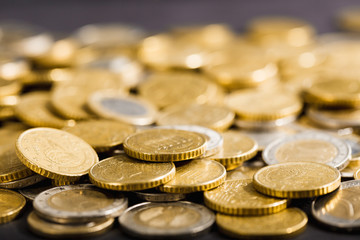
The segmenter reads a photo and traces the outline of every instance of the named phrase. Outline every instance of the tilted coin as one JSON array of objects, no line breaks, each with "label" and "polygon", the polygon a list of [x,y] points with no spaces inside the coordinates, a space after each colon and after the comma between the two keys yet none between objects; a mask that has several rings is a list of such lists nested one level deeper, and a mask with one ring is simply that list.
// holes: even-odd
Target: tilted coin
[{"label": "tilted coin", "polygon": [[254,186],[256,190],[266,195],[283,198],[306,198],[323,195],[331,192],[337,189],[341,182],[341,176],[338,170],[330,166],[324,164],[312,162],[288,162],[268,166],[261,169],[256,172],[253,178],[254,182]]},{"label": "tilted coin", "polygon": [[94,92],[89,98],[88,103],[90,110],[100,117],[117,120],[126,123],[136,125],[148,125],[152,124],[155,120],[156,115],[157,111],[154,105],[142,98],[132,95],[124,96],[124,94],[118,91],[110,90],[105,90],[101,91]]},{"label": "tilted coin", "polygon": [[229,236],[239,238],[248,238],[255,237],[259,238],[272,237],[277,238],[289,236],[302,232],[305,228],[308,221],[306,214],[301,210],[297,208],[289,208],[275,214],[260,216],[234,216],[217,213],[216,218],[216,223],[220,230],[222,232]]},{"label": "tilted coin", "polygon": [[231,130],[222,134],[224,139],[223,150],[218,153],[210,157],[210,158],[219,162],[225,165],[242,163],[243,162],[250,159],[256,155],[258,147],[257,143],[250,137],[240,133],[240,131]]},{"label": "tilted coin", "polygon": [[198,157],[204,154],[206,147],[206,138],[201,134],[182,130],[170,129],[149,129],[134,134],[125,139],[123,145],[125,153],[134,158],[149,161],[163,162],[166,161],[182,161]]},{"label": "tilted coin", "polygon": [[54,187],[47,181],[42,181],[42,182],[35,184],[31,186],[26,187],[18,190],[20,194],[24,196],[27,199],[31,201],[33,201],[37,195],[44,191]]},{"label": "tilted coin", "polygon": [[356,161],[349,161],[349,163],[345,168],[340,171],[341,175],[341,177],[346,178],[354,178],[354,173],[359,169],[360,169],[359,163]]},{"label": "tilted coin", "polygon": [[34,199],[33,204],[34,209],[39,216],[52,222],[65,223],[82,223],[101,220],[105,218],[111,218],[118,217],[127,208],[128,200],[120,194],[102,190],[91,184],[77,184],[79,185],[64,186],[52,188],[42,192]]},{"label": "tilted coin", "polygon": [[209,230],[215,220],[214,214],[204,206],[189,202],[173,202],[169,203],[142,203],[134,206],[128,209],[119,217],[119,221],[121,228],[130,234],[139,237],[155,238],[174,237],[184,238],[201,234]]},{"label": "tilted coin", "polygon": [[327,134],[314,131],[309,131],[285,137],[277,140],[268,145],[263,152],[263,160],[269,165],[278,163],[293,162],[314,162],[326,164],[341,170],[347,165],[351,157],[351,150],[348,144],[340,139]]},{"label": "tilted coin", "polygon": [[309,119],[317,124],[330,128],[337,128],[356,127],[360,126],[360,110],[358,109],[352,109],[330,110],[314,108],[309,108],[306,113]]},{"label": "tilted coin", "polygon": [[91,146],[83,140],[71,134],[64,131],[50,128],[33,128],[28,130],[27,130],[20,135],[16,143],[16,152],[22,163],[38,174],[52,179],[77,180],[83,175],[87,174],[92,166],[99,161],[97,154]]},{"label": "tilted coin", "polygon": [[354,174],[354,179],[359,180],[360,180],[360,169],[358,169]]},{"label": "tilted coin", "polygon": [[272,198],[257,192],[253,186],[252,179],[244,179],[242,180],[234,180],[226,181],[221,185],[217,188],[204,192],[204,199],[205,205],[214,210],[221,213],[235,215],[262,215],[275,213],[281,211],[287,207],[288,201],[287,199]]},{"label": "tilted coin", "polygon": [[209,159],[203,158],[205,159],[198,159],[185,162],[181,162],[176,165],[176,173],[174,178],[168,182],[163,185],[159,186],[159,190],[166,192],[173,193],[189,193],[199,191],[203,191],[214,188],[218,186],[225,181],[226,175],[226,171],[224,167],[219,163],[215,161]]},{"label": "tilted coin", "polygon": [[27,217],[27,222],[30,230],[39,235],[49,238],[60,237],[58,238],[81,237],[87,237],[101,234],[109,230],[112,226],[114,222],[113,218],[99,220],[99,221],[90,222],[79,224],[61,224],[47,221],[38,216],[33,210]]},{"label": "tilted coin", "polygon": [[235,116],[234,113],[225,107],[221,106],[211,105],[206,104],[202,105],[194,105],[186,105],[165,109],[159,116],[157,120],[157,125],[198,125],[206,127],[212,129],[216,131],[223,131],[229,128],[233,122]]},{"label": "tilted coin", "polygon": [[42,181],[46,179],[46,178],[42,176],[37,174],[32,174],[34,175],[27,176],[27,177],[16,180],[10,181],[12,182],[0,183],[0,188],[15,189],[19,189],[27,187],[33,185]]},{"label": "tilted coin", "polygon": [[223,138],[220,133],[208,128],[196,125],[164,125],[156,128],[166,128],[183,130],[196,132],[202,134],[206,137],[207,140],[206,145],[206,149],[205,153],[203,157],[205,157],[210,156],[215,154],[221,150],[223,145]]},{"label": "tilted coin", "polygon": [[118,146],[123,143],[124,139],[131,134],[135,132],[135,128],[132,126],[125,123],[120,122],[111,120],[87,120],[83,121],[79,121],[75,126],[61,129],[79,137],[84,140],[92,146],[97,152],[101,152],[108,151]]},{"label": "tilted coin", "polygon": [[312,204],[312,215],[319,221],[328,225],[338,228],[343,228],[351,230],[358,229],[360,228],[360,222],[359,217],[360,213],[359,204],[360,182],[359,180],[354,180],[352,181],[348,181],[341,183],[339,190],[331,194],[315,199]]},{"label": "tilted coin", "polygon": [[9,190],[4,189],[0,189],[0,224],[6,223],[14,219],[19,213],[24,206],[25,206],[26,202],[25,198],[20,194],[16,192]]},{"label": "tilted coin", "polygon": [[141,161],[131,158],[124,154],[120,154],[103,160],[91,168],[89,174],[90,181],[97,186],[106,189],[124,191],[132,191],[152,188],[169,181],[175,176],[175,167],[172,162],[156,163]]},{"label": "tilted coin", "polygon": [[233,169],[229,171],[227,171],[227,176],[226,180],[249,179],[253,179],[253,175],[260,169],[264,167],[266,165],[262,158],[258,160],[256,156],[254,159],[247,161],[242,164],[236,168]]},{"label": "tilted coin", "polygon": [[170,202],[183,200],[186,196],[185,194],[179,193],[168,193],[158,192],[149,190],[145,190],[143,191],[139,191],[135,192],[136,196],[141,199],[150,202]]}]

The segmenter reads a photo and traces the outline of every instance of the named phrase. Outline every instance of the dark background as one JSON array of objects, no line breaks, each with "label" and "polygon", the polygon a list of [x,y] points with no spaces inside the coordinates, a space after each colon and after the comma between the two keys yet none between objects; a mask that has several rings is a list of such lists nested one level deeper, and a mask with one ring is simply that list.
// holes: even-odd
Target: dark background
[{"label": "dark background", "polygon": [[[227,23],[239,32],[243,31],[247,21],[253,17],[265,15],[287,15],[301,18],[313,24],[319,33],[337,31],[334,21],[335,14],[342,8],[347,6],[360,5],[360,0],[301,0],[297,1],[285,0],[253,0],[249,1],[235,0],[225,0],[221,1],[211,0],[174,0],[162,1],[146,0],[120,1],[110,0],[106,1],[102,0],[65,0],[61,1],[39,0],[20,0],[0,1],[0,20],[20,20],[39,25],[49,30],[59,32],[71,32],[83,25],[98,22],[120,22],[138,25],[152,32],[161,31],[177,25],[219,23]],[[309,213],[310,200],[293,201],[292,206],[297,206],[306,211],[309,217],[309,223],[304,233],[293,238],[296,239],[325,239],[329,240],[336,239],[359,239],[360,233],[354,233],[336,232],[325,226],[321,226],[312,219]],[[27,229],[26,218],[31,209],[31,203],[28,203],[26,208],[17,219],[7,224],[0,225],[0,239],[40,239]],[[133,239],[123,234],[116,223],[113,230],[101,236],[87,239]],[[197,239],[228,239],[217,231],[215,225],[210,233]],[[195,194],[194,199],[200,196]]]}]

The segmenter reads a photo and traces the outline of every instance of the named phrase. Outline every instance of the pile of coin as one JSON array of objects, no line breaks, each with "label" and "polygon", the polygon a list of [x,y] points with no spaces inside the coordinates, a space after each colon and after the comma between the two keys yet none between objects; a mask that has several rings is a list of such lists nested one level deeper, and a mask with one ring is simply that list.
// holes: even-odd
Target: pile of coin
[{"label": "pile of coin", "polygon": [[[33,210],[27,217],[28,226],[34,233],[47,237],[80,237],[100,234],[112,228],[114,219],[118,218],[121,229],[129,235],[147,238],[184,237],[205,234],[215,222],[221,232],[232,237],[285,237],[300,233],[305,229],[310,212],[300,206],[291,204],[291,199],[309,199],[313,202],[311,212],[316,220],[334,227],[354,230],[359,229],[357,195],[360,190],[360,90],[359,70],[360,48],[360,35],[345,33],[336,33],[317,35],[315,29],[304,20],[287,17],[262,17],[250,21],[245,32],[239,35],[223,24],[177,27],[151,36],[141,28],[116,23],[85,25],[66,37],[51,34],[37,27],[5,22],[0,23],[0,223],[9,222],[17,216],[25,205],[25,196],[33,205]],[[340,25],[349,30],[360,30],[351,17],[342,12],[339,16]],[[19,193],[7,189],[18,189]]]}]

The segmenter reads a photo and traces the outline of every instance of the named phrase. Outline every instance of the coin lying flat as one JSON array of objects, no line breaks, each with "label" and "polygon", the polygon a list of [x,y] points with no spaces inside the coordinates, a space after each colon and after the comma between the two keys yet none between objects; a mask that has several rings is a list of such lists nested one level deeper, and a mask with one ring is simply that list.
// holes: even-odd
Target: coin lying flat
[{"label": "coin lying flat", "polygon": [[49,178],[56,179],[76,180],[81,176],[87,174],[92,166],[99,161],[97,154],[91,146],[83,140],[67,132],[50,128],[35,128],[24,131],[19,137],[16,143],[16,152],[22,163],[38,174]]},{"label": "coin lying flat", "polygon": [[278,163],[293,162],[316,162],[325,164],[342,170],[348,163],[351,156],[351,150],[348,144],[340,139],[327,134],[313,131],[312,132],[308,131],[308,132],[301,133],[285,137],[277,140],[268,145],[263,152],[263,160],[269,165]]},{"label": "coin lying flat", "polygon": [[149,129],[134,134],[125,139],[123,145],[125,153],[134,158],[149,161],[155,161],[159,162],[170,161],[182,161],[198,157],[204,154],[206,147],[206,138],[201,134],[182,130],[170,129]]},{"label": "coin lying flat", "polygon": [[101,220],[105,218],[111,218],[118,217],[127,207],[127,198],[123,197],[122,195],[102,190],[90,184],[78,184],[78,185],[55,187],[41,193],[33,200],[33,206],[38,215],[47,220],[60,223],[82,223]]},{"label": "coin lying flat", "polygon": [[166,192],[173,193],[187,193],[199,191],[203,191],[214,188],[218,186],[225,181],[226,175],[226,171],[224,167],[219,163],[215,161],[208,159],[198,159],[185,162],[178,163],[176,166],[176,173],[174,178],[168,182],[163,185],[159,186],[159,190]]},{"label": "coin lying flat", "polygon": [[91,168],[89,174],[90,181],[97,186],[103,188],[112,190],[127,191],[142,190],[152,188],[169,181],[175,176],[175,167],[172,162],[156,163],[141,161],[131,158],[124,154],[120,154],[103,160]]},{"label": "coin lying flat", "polygon": [[135,192],[136,196],[141,199],[150,202],[171,202],[183,200],[186,196],[185,194],[179,193],[165,193],[157,192],[149,190],[148,191],[144,190],[145,191],[141,191]]},{"label": "coin lying flat", "polygon": [[287,207],[288,200],[284,199],[272,198],[257,192],[253,187],[252,179],[246,179],[242,180],[233,180],[225,182],[217,188],[204,192],[204,199],[206,206],[218,212],[226,214],[237,215],[262,215],[275,213],[281,211]]},{"label": "coin lying flat", "polygon": [[313,108],[309,108],[306,113],[306,114],[310,120],[321,126],[323,126],[329,128],[337,128],[356,127],[360,126],[360,110],[358,109],[342,109],[332,110]]},{"label": "coin lying flat", "polygon": [[[87,120],[78,122],[75,126],[63,128],[66,131],[79,137],[84,140],[88,143],[98,152],[103,152],[108,151],[118,146],[123,143],[124,139],[131,134],[135,132],[135,128],[132,126],[121,122],[110,120]],[[91,131],[88,130],[91,129]]]},{"label": "coin lying flat", "polygon": [[6,223],[14,219],[19,213],[24,206],[25,206],[26,202],[25,198],[20,194],[13,191],[4,189],[0,189],[0,224]]},{"label": "coin lying flat", "polygon": [[246,216],[246,217],[226,215],[218,213],[216,216],[216,222],[221,231],[230,236],[239,238],[240,237],[248,238],[255,237],[259,238],[272,237],[278,238],[287,236],[291,236],[300,232],[305,229],[308,219],[305,213],[299,209],[295,208],[289,208],[277,213],[269,215],[259,216]]},{"label": "coin lying flat", "polygon": [[46,179],[46,178],[42,176],[37,174],[32,174],[34,175],[27,176],[27,177],[16,180],[9,182],[4,183],[0,183],[0,188],[15,189],[19,189],[27,187],[33,185],[42,181]]},{"label": "coin lying flat", "polygon": [[285,117],[274,120],[261,121],[249,120],[239,119],[235,120],[235,125],[240,128],[251,130],[272,130],[278,127],[284,126],[289,124],[295,121],[297,117],[297,115],[293,115],[291,116]]},{"label": "coin lying flat", "polygon": [[27,222],[30,230],[39,235],[52,238],[57,237],[61,238],[78,237],[86,237],[91,236],[98,235],[105,232],[111,228],[114,222],[114,218],[104,219],[97,221],[80,224],[61,224],[47,221],[38,216],[33,210],[27,217]]},{"label": "coin lying flat", "polygon": [[305,198],[323,195],[331,192],[337,189],[341,182],[341,176],[338,170],[330,166],[324,164],[311,162],[290,162],[286,163],[283,163],[271,165],[263,168],[256,172],[253,178],[254,180],[254,185],[255,189],[264,194],[271,196],[283,198]]},{"label": "coin lying flat", "polygon": [[200,205],[188,202],[174,202],[170,203],[142,203],[127,209],[119,218],[120,227],[130,234],[139,237],[157,238],[174,237],[183,238],[198,235],[207,231],[215,221],[215,217],[213,213],[205,207]]}]

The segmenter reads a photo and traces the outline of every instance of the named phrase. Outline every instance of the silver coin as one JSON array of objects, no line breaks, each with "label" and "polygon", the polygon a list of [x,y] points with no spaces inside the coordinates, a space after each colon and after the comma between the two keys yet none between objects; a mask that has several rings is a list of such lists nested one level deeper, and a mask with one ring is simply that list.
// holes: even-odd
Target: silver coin
[{"label": "silver coin", "polygon": [[[263,152],[263,158],[265,162],[269,165],[280,163],[278,159],[279,150],[285,146],[289,149],[290,147],[296,151],[302,152],[300,159],[296,159],[297,156],[282,153],[284,158],[285,156],[287,162],[290,161],[313,161],[326,164],[336,168],[340,170],[346,167],[351,157],[351,149],[349,145],[345,142],[340,139],[327,134],[315,131],[308,131],[306,132],[300,133],[285,137],[277,140],[268,145]],[[313,141],[314,144],[322,145],[316,148],[312,145],[306,144],[308,146],[300,146],[300,142],[301,143],[308,140]],[[333,151],[329,152],[330,151],[324,152],[322,146],[325,144],[330,146]],[[314,159],[314,155],[317,155],[316,159]]]},{"label": "silver coin", "polygon": [[207,140],[206,147],[206,151],[203,157],[207,157],[213,155],[217,153],[222,149],[223,143],[223,138],[220,133],[208,128],[196,125],[167,125],[163,126],[160,126],[155,128],[165,128],[176,129],[195,132],[205,135],[205,136]]},{"label": "silver coin", "polygon": [[77,185],[70,185],[52,188],[41,193],[34,199],[33,204],[34,209],[37,213],[39,215],[45,219],[55,222],[62,223],[78,223],[98,220],[98,219],[118,217],[127,207],[128,202],[127,199],[120,194],[116,194],[111,192],[100,189],[91,184],[81,184]]},{"label": "silver coin", "polygon": [[20,194],[21,194],[29,200],[33,201],[37,195],[44,191],[54,187],[48,182],[41,182],[39,183],[34,185],[18,190]]},{"label": "silver coin", "polygon": [[330,225],[336,228],[340,228],[352,230],[355,229],[360,229],[360,217],[359,219],[360,211],[359,205],[360,185],[360,180],[355,180],[351,181],[348,181],[341,183],[339,190],[323,197],[319,197],[312,202],[312,215],[319,221],[328,225]]},{"label": "silver coin", "polygon": [[[360,120],[358,116],[360,116],[360,110],[323,110],[319,110],[315,108],[309,108],[306,112],[306,114],[311,121],[315,122],[315,123],[328,128],[340,128],[355,127],[359,127],[360,125]],[[343,117],[344,118],[340,118],[330,117],[332,116],[326,113],[331,112],[335,112],[333,111],[338,111],[339,113],[340,114],[354,117],[347,119]],[[335,117],[335,114],[331,114],[334,115]]]},{"label": "silver coin", "polygon": [[177,193],[159,193],[147,191],[137,191],[139,192],[135,192],[136,196],[139,198],[149,202],[171,202],[183,200],[186,196],[185,194]]},{"label": "silver coin", "polygon": [[215,220],[215,216],[213,212],[201,205],[189,202],[180,201],[182,202],[158,203],[142,203],[134,206],[126,210],[119,218],[119,222],[123,230],[132,235],[137,237],[154,238],[162,238],[169,237],[182,239],[186,237],[192,237],[207,232],[213,224]]},{"label": "silver coin", "polygon": [[241,120],[239,119],[235,120],[235,125],[240,128],[249,129],[259,129],[261,130],[272,129],[289,124],[295,121],[297,117],[298,116],[291,116],[271,121],[259,121]]},{"label": "silver coin", "polygon": [[34,174],[25,178],[9,182],[4,183],[0,183],[0,188],[15,189],[19,189],[27,187],[33,185],[46,179],[46,178],[42,176],[37,174]]}]

